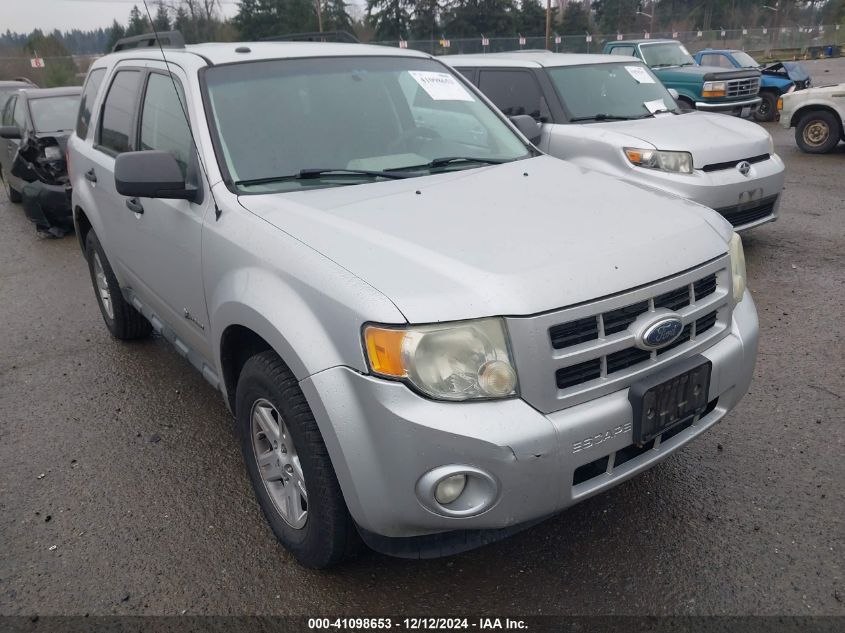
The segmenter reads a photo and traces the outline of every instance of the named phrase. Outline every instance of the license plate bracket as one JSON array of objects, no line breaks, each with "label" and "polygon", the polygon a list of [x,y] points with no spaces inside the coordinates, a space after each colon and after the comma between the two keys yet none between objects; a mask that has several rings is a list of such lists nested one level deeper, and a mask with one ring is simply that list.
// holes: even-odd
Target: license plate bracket
[{"label": "license plate bracket", "polygon": [[683,360],[632,385],[629,389],[629,399],[633,412],[633,439],[635,444],[645,444],[669,429],[702,414],[707,409],[712,362],[699,354]]}]

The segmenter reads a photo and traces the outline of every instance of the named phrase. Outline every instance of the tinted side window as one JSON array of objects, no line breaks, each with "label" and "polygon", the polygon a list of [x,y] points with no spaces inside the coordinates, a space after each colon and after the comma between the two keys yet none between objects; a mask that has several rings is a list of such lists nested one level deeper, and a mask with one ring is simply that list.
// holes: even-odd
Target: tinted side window
[{"label": "tinted side window", "polygon": [[90,72],[81,97],[76,127],[76,135],[83,139],[87,137],[90,122],[92,114],[91,109],[98,93],[99,88],[102,83],[106,70],[104,67]]},{"label": "tinted side window", "polygon": [[190,131],[182,106],[185,102],[184,93],[178,81],[176,85],[179,90],[178,97],[173,82],[170,77],[161,74],[153,73],[149,78],[141,115],[140,150],[158,150],[167,151],[174,155],[182,171],[184,177],[187,173],[188,164],[192,151],[192,143]]},{"label": "tinted side window", "polygon": [[541,96],[540,89],[534,76],[530,72],[503,70],[482,70],[480,74],[479,87],[505,115],[510,116],[522,115],[526,114],[536,118],[541,117]]},{"label": "tinted side window", "polygon": [[611,55],[628,56],[636,56],[635,50],[634,46],[619,46],[611,49],[610,53]]},{"label": "tinted side window", "polygon": [[706,54],[701,56],[700,64],[704,66],[715,66],[728,68],[732,68],[733,66],[725,56],[720,54]]},{"label": "tinted side window", "polygon": [[132,136],[134,112],[141,80],[141,72],[133,70],[117,72],[105,100],[100,128],[99,146],[117,153],[121,153],[132,149]]}]

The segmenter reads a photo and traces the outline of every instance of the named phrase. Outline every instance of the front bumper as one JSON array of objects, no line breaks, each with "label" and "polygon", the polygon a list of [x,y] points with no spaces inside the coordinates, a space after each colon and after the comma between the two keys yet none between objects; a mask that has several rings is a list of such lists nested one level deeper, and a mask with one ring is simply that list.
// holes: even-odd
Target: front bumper
[{"label": "front bumper", "polygon": [[[730,334],[701,353],[713,364],[709,400],[716,404],[709,413],[668,440],[598,475],[584,479],[584,466],[632,445],[632,413],[627,388],[545,416],[520,399],[472,403],[440,403],[420,397],[401,384],[363,375],[345,367],[334,367],[306,378],[301,384],[323,435],[350,512],[365,534],[403,538],[453,531],[498,530],[504,535],[521,525],[546,517],[615,485],[656,464],[722,418],[741,399],[750,384],[757,354],[758,324],[754,302],[747,292],[744,300],[735,307]],[[463,465],[483,470],[497,483],[495,502],[482,513],[470,516],[446,516],[418,499],[418,479],[430,470],[445,465]],[[604,437],[585,449],[583,439]]]},{"label": "front bumper", "polygon": [[703,111],[727,114],[748,118],[759,105],[763,101],[759,96],[750,99],[746,99],[741,101],[716,103],[712,102],[695,102],[696,109]]},{"label": "front bumper", "polygon": [[[692,174],[678,174],[631,166],[628,178],[632,183],[644,183],[717,210],[730,221],[736,230],[742,231],[764,223],[776,220],[779,214],[780,196],[784,186],[785,170],[783,162],[775,153],[768,160],[751,164],[748,174],[743,176],[736,168],[705,172],[701,169],[694,169]],[[763,215],[755,215],[747,211],[763,204],[774,196],[776,200]]]},{"label": "front bumper", "polygon": [[61,185],[50,185],[37,181],[25,183],[21,191],[25,212],[29,220],[36,224],[40,228],[59,227],[69,230],[73,225],[71,206],[71,188]]}]

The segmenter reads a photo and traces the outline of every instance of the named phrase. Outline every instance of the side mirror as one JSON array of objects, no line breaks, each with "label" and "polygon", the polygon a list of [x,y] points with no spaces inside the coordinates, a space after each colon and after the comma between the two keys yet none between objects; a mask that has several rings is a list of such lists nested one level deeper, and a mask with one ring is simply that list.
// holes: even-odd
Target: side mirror
[{"label": "side mirror", "polygon": [[531,142],[536,144],[540,139],[542,127],[534,118],[528,115],[517,115],[508,118],[520,132]]},{"label": "side mirror", "polygon": [[668,88],[669,93],[676,102],[679,98],[679,94],[677,90],[673,88]]},{"label": "side mirror", "polygon": [[0,126],[0,138],[12,140],[17,140],[21,139],[21,133],[20,129],[16,126]]},{"label": "side mirror", "polygon": [[123,153],[116,158],[114,172],[116,191],[123,196],[135,197],[196,200],[199,194],[198,190],[187,187],[185,178],[174,156],[166,151],[149,150]]}]

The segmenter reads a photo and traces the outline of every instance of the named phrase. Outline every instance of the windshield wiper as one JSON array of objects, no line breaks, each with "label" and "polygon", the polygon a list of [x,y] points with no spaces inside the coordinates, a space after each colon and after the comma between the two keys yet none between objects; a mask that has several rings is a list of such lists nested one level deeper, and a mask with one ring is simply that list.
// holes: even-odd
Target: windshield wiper
[{"label": "windshield wiper", "polygon": [[405,174],[389,171],[363,170],[340,168],[306,168],[294,174],[236,181],[235,184],[239,186],[252,186],[294,180],[318,179],[324,176],[366,176],[372,178],[403,179],[409,177]]},{"label": "windshield wiper", "polygon": [[441,157],[433,159],[428,163],[416,165],[393,168],[388,172],[405,171],[411,171],[441,167],[456,163],[466,163],[497,164],[501,164],[506,162],[510,162],[511,159],[502,159],[475,157],[469,157],[454,156],[450,157]]},{"label": "windshield wiper", "polygon": [[570,119],[570,122],[587,121],[593,121],[616,120],[614,121],[630,120],[634,118],[640,118],[636,117],[618,116],[601,113],[595,115],[589,116],[577,117]]}]

